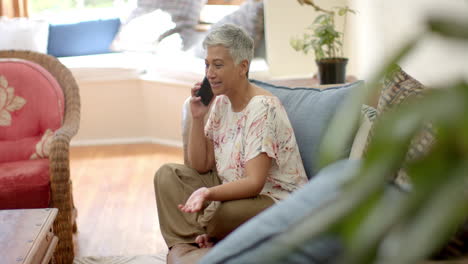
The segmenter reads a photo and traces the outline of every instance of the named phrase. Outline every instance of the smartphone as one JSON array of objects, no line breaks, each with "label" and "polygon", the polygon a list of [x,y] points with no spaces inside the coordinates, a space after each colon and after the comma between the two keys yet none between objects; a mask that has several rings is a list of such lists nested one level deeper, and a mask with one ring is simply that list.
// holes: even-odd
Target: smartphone
[{"label": "smartphone", "polygon": [[200,96],[201,98],[202,103],[207,106],[211,101],[213,97],[213,93],[209,82],[207,78],[205,77],[203,80],[201,87],[197,92],[197,96]]}]

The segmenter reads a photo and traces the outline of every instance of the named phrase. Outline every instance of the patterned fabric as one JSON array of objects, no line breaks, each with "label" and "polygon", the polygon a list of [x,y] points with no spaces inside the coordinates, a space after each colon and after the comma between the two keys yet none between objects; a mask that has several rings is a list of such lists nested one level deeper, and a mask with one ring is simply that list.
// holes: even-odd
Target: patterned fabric
[{"label": "patterned fabric", "polygon": [[59,84],[49,72],[39,65],[28,61],[17,59],[0,59],[0,150],[0,162],[9,162],[47,157],[54,131],[61,127],[64,114],[64,96]]},{"label": "patterned fabric", "polygon": [[349,158],[358,160],[362,158],[364,154],[365,148],[369,138],[372,126],[377,114],[377,110],[370,106],[366,105],[362,105],[361,110],[361,117],[360,126],[354,138],[350,153]]},{"label": "patterned fabric", "polygon": [[374,107],[367,105],[362,105],[361,110],[361,115],[362,117],[366,117],[372,122],[376,119],[377,115],[377,109],[374,108]]},{"label": "patterned fabric", "polygon": [[[423,96],[425,87],[419,82],[403,71],[400,67],[396,66],[384,79],[384,85],[378,105],[378,112],[380,114],[398,105],[406,103],[409,98]],[[425,123],[421,130],[412,140],[403,165],[403,168],[399,170],[395,178],[396,185],[406,190],[411,191],[411,181],[405,168],[406,163],[422,158],[427,154],[434,142],[436,133],[431,123]],[[467,251],[466,239],[468,236],[468,225],[466,222],[443,248],[437,254],[434,258],[445,258],[466,255]]]},{"label": "patterned fabric", "polygon": [[40,140],[36,145],[35,147],[35,151],[36,152],[31,155],[30,159],[41,159],[49,157],[50,149],[50,148],[54,134],[54,133],[51,129],[47,129],[43,135],[42,136]]},{"label": "patterned fabric", "polygon": [[468,255],[468,218],[465,222],[450,239],[446,245],[438,252],[432,256],[432,259],[443,260],[464,257],[466,258]]},{"label": "patterned fabric", "polygon": [[[218,27],[224,24],[228,23],[237,25],[241,27],[253,38],[254,42],[254,47],[256,48],[260,46],[264,33],[264,10],[263,1],[247,0],[239,8],[239,9],[223,18],[219,21],[211,26],[213,28]],[[195,48],[195,52],[196,56],[203,58],[205,57],[205,52],[203,49],[201,41]],[[203,42],[203,37],[199,39]],[[207,32],[205,36],[209,33]]]},{"label": "patterned fabric", "polygon": [[[380,114],[392,108],[405,103],[409,99],[413,97],[422,97],[425,87],[419,82],[402,70],[399,66],[395,66],[387,75],[384,79],[384,84],[377,108],[379,114]],[[421,158],[429,151],[434,139],[434,132],[431,124],[426,124],[418,135],[412,139],[407,155],[405,159],[405,163]],[[405,169],[402,167],[394,179],[397,185],[405,189],[411,189],[411,184],[410,179],[407,174]]]},{"label": "patterned fabric", "polygon": [[170,14],[159,9],[149,12],[144,12],[120,27],[119,31],[112,43],[111,48],[114,51],[129,51],[152,52],[157,50],[158,40],[162,34],[171,29],[175,28],[176,24],[173,22]]},{"label": "patterned fabric", "polygon": [[73,264],[166,264],[166,253],[161,253],[156,255],[150,255],[128,256],[99,256],[81,257],[73,259]]},{"label": "patterned fabric", "polygon": [[386,111],[405,102],[409,98],[416,96],[421,96],[423,91],[425,87],[419,82],[402,70],[399,66],[395,65],[389,73],[385,76],[382,89],[380,98],[379,98],[377,110],[379,114],[381,114]]},{"label": "patterned fabric", "polygon": [[[137,7],[138,12],[142,13],[146,12],[147,13],[159,9],[169,12],[172,16],[174,23],[185,23],[194,25],[198,23],[199,18],[201,10],[207,0],[138,0],[137,4],[138,8]],[[132,18],[132,15],[129,17]]]},{"label": "patterned fabric", "polygon": [[[193,27],[198,23],[201,10],[207,0],[138,0],[137,9],[133,10],[126,22],[122,27],[123,28],[134,19],[138,17],[159,9],[170,14],[172,21],[177,25],[173,28],[165,28],[164,33],[152,36],[155,40],[160,41],[169,36],[175,34],[180,34],[183,42],[183,49],[187,49],[191,47],[195,41],[199,37]],[[147,29],[150,27],[156,27],[159,25],[147,25],[142,27],[142,29]]]},{"label": "patterned fabric", "polygon": [[[424,95],[424,86],[406,73],[400,67],[396,67],[384,78],[384,85],[378,105],[378,116],[386,111],[406,102],[408,98],[416,96],[419,97]],[[394,180],[397,186],[408,191],[412,190],[411,180],[408,175],[405,168],[406,163],[422,158],[430,149],[435,139],[435,131],[431,123],[426,123],[418,134],[412,140],[404,162],[403,168],[399,170]],[[440,251],[433,257],[437,259],[444,259],[455,256],[461,256],[467,253],[466,239],[468,235],[467,230],[467,225],[465,222],[465,226],[460,229]]]},{"label": "patterned fabric", "polygon": [[12,113],[19,110],[26,104],[26,100],[22,97],[15,94],[15,88],[8,85],[8,81],[4,76],[0,75],[0,126],[11,126],[12,122]]},{"label": "patterned fabric", "polygon": [[215,24],[214,23],[213,27],[217,27],[227,23],[235,24],[241,27],[247,31],[254,41],[254,46],[257,47],[262,39],[264,31],[264,10],[263,1],[252,0],[248,0],[240,6],[239,9],[223,18]]},{"label": "patterned fabric", "polygon": [[265,185],[261,193],[278,200],[283,199],[307,182],[307,177],[304,169],[292,126],[285,111],[278,98],[273,96],[254,96],[242,112],[233,112],[228,97],[222,95],[217,97],[213,106],[205,128],[206,136],[213,141],[216,163],[218,174],[223,183],[231,182],[245,177],[245,167],[247,162],[261,153],[265,153],[274,160]]},{"label": "patterned fabric", "polygon": [[173,21],[178,25],[194,25],[198,24],[199,19],[201,10],[205,4],[205,0],[178,0],[166,1],[163,0],[159,1],[154,1],[156,5],[156,8],[159,8],[164,11],[169,12],[172,16]]},{"label": "patterned fabric", "polygon": [[[426,87],[402,70],[398,65],[394,65],[384,78],[382,91],[378,102],[377,113],[377,123],[378,121],[378,117],[387,111],[406,103],[412,98],[422,97]],[[394,180],[397,185],[398,186],[406,190],[411,190],[411,182],[405,170],[405,164],[423,157],[429,150],[434,141],[435,132],[430,123],[426,123],[421,130],[412,140],[402,168],[395,176]],[[368,144],[372,137],[373,129],[372,128],[368,140]]]},{"label": "patterned fabric", "polygon": [[406,160],[414,160],[419,158],[427,153],[430,149],[430,147],[433,143],[435,139],[435,135],[436,133],[431,123],[426,123],[418,134],[413,139],[410,147],[407,154]]}]

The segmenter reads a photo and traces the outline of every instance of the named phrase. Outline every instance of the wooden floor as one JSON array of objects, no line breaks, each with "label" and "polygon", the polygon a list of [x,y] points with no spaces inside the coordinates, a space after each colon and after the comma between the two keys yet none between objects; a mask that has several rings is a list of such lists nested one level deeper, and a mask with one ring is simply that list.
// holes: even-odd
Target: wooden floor
[{"label": "wooden floor", "polygon": [[183,163],[182,149],[151,144],[132,144],[128,145],[80,147],[71,147],[71,176],[73,183],[73,191],[74,199],[78,212],[78,232],[75,236],[76,256],[103,256],[153,254],[166,250],[165,244],[161,236],[157,216],[153,184],[153,177],[155,172],[162,164],[170,162]]}]

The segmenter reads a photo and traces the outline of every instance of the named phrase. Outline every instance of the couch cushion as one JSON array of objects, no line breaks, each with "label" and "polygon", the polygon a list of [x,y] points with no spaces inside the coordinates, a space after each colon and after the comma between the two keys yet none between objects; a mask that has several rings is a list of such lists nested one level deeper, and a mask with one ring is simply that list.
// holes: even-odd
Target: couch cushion
[{"label": "couch cushion", "polygon": [[[360,161],[343,160],[332,164],[322,170],[302,188],[295,192],[291,196],[272,207],[264,211],[240,227],[219,243],[202,259],[200,263],[265,263],[265,254],[283,248],[284,245],[274,242],[273,238],[293,227],[299,222],[309,218],[317,211],[328,203],[333,202],[345,185],[351,178],[360,166]],[[341,250],[341,244],[335,237],[322,237],[300,245],[289,245],[298,247],[286,259],[276,260],[280,263],[331,263]]]},{"label": "couch cushion", "polygon": [[[157,49],[158,40],[161,35],[167,31],[175,27],[176,25],[171,19],[170,14],[159,9],[154,11],[138,16],[122,25],[121,26],[110,47],[114,51],[127,51],[150,52],[155,52]],[[176,49],[180,49],[182,44],[183,43],[178,43],[178,45],[174,45]]]},{"label": "couch cushion", "polygon": [[56,24],[51,24],[49,30],[49,38],[47,52],[49,54],[57,57],[74,56],[107,53],[111,52],[110,46],[119,28],[121,23],[119,18],[113,18],[109,19],[104,19],[85,21],[76,23]]},{"label": "couch cushion", "polygon": [[199,19],[201,10],[207,0],[175,0],[171,1],[161,0],[138,0],[138,6],[148,12],[158,9],[166,11],[170,13],[173,21],[177,24],[192,25],[196,25]]},{"label": "couch cushion", "polygon": [[49,23],[45,21],[23,18],[12,18],[0,17],[0,30],[1,34],[0,41],[0,50],[7,50],[11,49],[20,50],[28,50],[42,53],[46,53],[47,51],[49,28]]},{"label": "couch cushion", "polygon": [[[404,71],[399,65],[393,65],[392,69],[385,75],[381,95],[378,102],[377,112],[378,111],[375,122],[379,122],[381,115],[404,104],[410,103],[413,99],[422,97],[427,89],[424,85]],[[431,123],[425,123],[420,130],[411,141],[405,160],[401,167],[396,174],[394,180],[396,186],[405,190],[411,191],[412,187],[411,179],[407,173],[406,167],[407,163],[413,162],[424,157],[430,150],[436,138],[436,133]],[[435,256],[438,258],[448,258],[459,257],[467,252],[468,248],[466,237],[468,237],[468,219],[441,249]],[[372,129],[369,139],[372,140]]]},{"label": "couch cushion", "polygon": [[361,112],[360,125],[353,142],[349,158],[352,159],[362,159],[367,142],[368,136],[369,136],[373,121],[375,120],[376,114],[376,109],[370,106],[366,105],[362,105]]},{"label": "couch cushion", "polygon": [[64,112],[64,98],[62,90],[57,82],[52,75],[39,65],[28,61],[15,59],[0,59],[0,144],[2,151],[0,151],[0,162],[14,161],[28,159],[34,154],[37,145],[47,132],[49,134],[60,127],[62,123]]},{"label": "couch cushion", "polygon": [[0,140],[0,149],[2,150],[0,153],[0,162],[9,162],[21,160],[26,160],[32,158],[36,151],[37,144],[41,141],[40,136],[36,136],[32,137],[28,137],[15,140]]},{"label": "couch cushion", "polygon": [[253,39],[256,47],[258,46],[260,42],[263,37],[264,27],[264,5],[263,1],[251,0],[246,0],[239,8],[239,9],[223,18],[212,26],[217,27],[227,23],[235,24],[241,27],[246,30]]},{"label": "couch cushion", "polygon": [[[255,84],[270,91],[280,99],[285,108],[295,133],[304,167],[309,178],[313,177],[318,172],[317,163],[321,140],[327,128],[330,121],[338,107],[352,90],[357,89],[363,85],[362,81],[349,84],[343,84],[330,87],[326,89],[302,88],[292,88],[277,86],[254,80],[250,80]],[[351,141],[347,152],[342,155],[343,158],[348,156],[351,148]]]},{"label": "couch cushion", "polygon": [[[247,0],[241,5],[240,5],[239,9],[232,13],[227,15],[211,26],[211,28],[215,28],[228,23],[237,25],[244,29],[252,38],[254,41],[254,45],[256,53],[258,48],[262,45],[264,45],[263,41],[264,31],[264,6],[263,1]],[[196,56],[201,58],[205,58],[206,54],[206,50],[203,49],[202,44],[203,40],[209,32],[205,32],[198,38],[199,42],[194,46],[194,52]],[[259,53],[254,55],[260,55]]]},{"label": "couch cushion", "polygon": [[[424,96],[424,93],[427,88],[422,84],[404,71],[401,67],[395,65],[393,69],[385,76],[383,89],[379,100],[377,109],[380,115],[402,104],[408,103],[410,99]],[[422,158],[429,152],[436,139],[436,133],[431,123],[427,122],[415,136],[411,141],[404,163],[396,175],[394,180],[397,186],[407,190],[412,190],[412,183],[406,169],[406,164]],[[448,258],[459,257],[466,254],[468,247],[466,239],[468,236],[468,219],[464,224],[458,228],[458,230],[440,250],[435,257],[442,258]]]},{"label": "couch cushion", "polygon": [[35,160],[31,160],[0,163],[0,209],[33,208],[41,208],[48,207],[50,199],[49,161],[48,159],[39,159]]},{"label": "couch cushion", "polygon": [[421,83],[409,75],[405,72],[398,66],[395,64],[391,71],[388,72],[383,81],[383,85],[377,108],[378,113],[381,114],[403,103],[409,99],[409,98],[421,95],[425,88]]},{"label": "couch cushion", "polygon": [[[134,19],[159,9],[170,15],[170,18],[175,25],[174,27],[168,28],[163,26],[161,29],[165,29],[162,34],[153,36],[156,41],[158,41],[173,34],[179,34],[181,38],[181,48],[185,50],[189,48],[199,37],[197,33],[194,29],[194,26],[198,24],[201,10],[207,0],[175,0],[171,1],[161,0],[138,0],[137,8],[133,10],[128,19],[123,26],[122,29],[131,23]],[[113,44],[113,48],[117,49],[122,48],[128,50],[126,46],[122,46],[120,42],[127,42],[126,37],[119,35]],[[139,30],[143,33],[148,33],[148,29],[155,26],[153,25],[149,25]],[[136,43],[132,46],[141,46]]]},{"label": "couch cushion", "polygon": [[[409,102],[413,99],[422,97],[426,88],[425,86],[408,74],[402,69],[398,65],[394,65],[384,78],[381,94],[379,98],[377,110],[377,117],[376,122],[379,122],[379,116],[391,110]],[[416,160],[423,157],[430,149],[435,139],[435,133],[430,123],[426,123],[419,133],[414,137],[410,145],[405,161],[405,163]],[[404,168],[399,171],[395,177],[395,181],[397,185],[405,189],[411,188],[411,182]],[[372,140],[372,128],[368,139]]]}]

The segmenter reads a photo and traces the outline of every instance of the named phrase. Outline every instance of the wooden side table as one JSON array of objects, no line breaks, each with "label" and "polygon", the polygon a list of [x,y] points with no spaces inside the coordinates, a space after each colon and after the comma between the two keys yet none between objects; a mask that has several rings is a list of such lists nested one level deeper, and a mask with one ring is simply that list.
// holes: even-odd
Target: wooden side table
[{"label": "wooden side table", "polygon": [[6,210],[0,210],[0,263],[5,264],[45,264],[49,263],[53,255],[54,250],[59,239],[53,233],[52,226],[58,211],[56,208],[47,208],[45,209],[28,209]]}]

